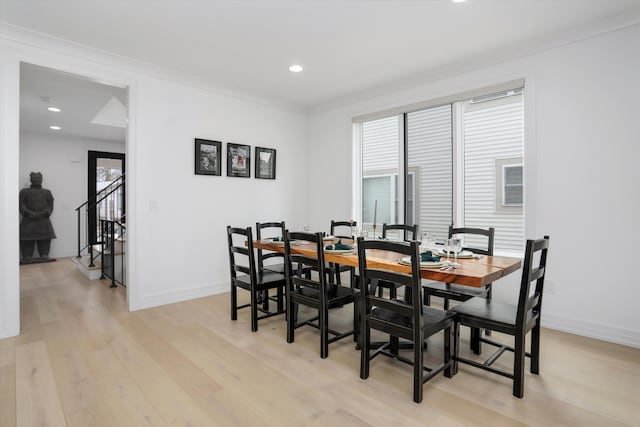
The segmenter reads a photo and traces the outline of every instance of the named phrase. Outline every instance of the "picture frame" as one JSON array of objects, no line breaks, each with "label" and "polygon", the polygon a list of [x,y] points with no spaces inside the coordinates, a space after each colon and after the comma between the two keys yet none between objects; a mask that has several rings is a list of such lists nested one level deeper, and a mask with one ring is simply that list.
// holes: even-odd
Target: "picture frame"
[{"label": "picture frame", "polygon": [[232,177],[243,177],[248,178],[250,177],[251,153],[251,147],[252,146],[232,143],[227,143],[227,176]]},{"label": "picture frame", "polygon": [[195,138],[194,145],[195,160],[194,171],[196,175],[208,175],[221,176],[221,172],[222,142],[203,139]]},{"label": "picture frame", "polygon": [[276,179],[276,151],[275,149],[260,147],[255,147],[255,178],[260,179]]}]

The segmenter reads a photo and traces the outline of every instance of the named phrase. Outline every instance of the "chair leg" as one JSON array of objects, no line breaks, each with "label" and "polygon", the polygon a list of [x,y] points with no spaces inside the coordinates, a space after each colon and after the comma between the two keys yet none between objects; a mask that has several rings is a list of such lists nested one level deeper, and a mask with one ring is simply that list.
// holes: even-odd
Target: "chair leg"
[{"label": "chair leg", "polygon": [[413,377],[413,400],[417,403],[421,403],[423,399],[423,375],[422,375],[424,363],[423,356],[423,346],[422,344],[424,340],[421,339],[423,333],[419,333],[415,334],[418,335],[417,339],[414,339],[414,343],[413,347],[414,351]]},{"label": "chair leg", "polygon": [[353,338],[354,342],[359,343],[360,325],[359,318],[360,320],[359,311],[359,302],[358,298],[356,298],[353,303],[353,325],[354,331]]},{"label": "chair leg", "polygon": [[328,307],[326,303],[322,303],[319,312],[319,325],[321,337],[320,350],[321,359],[328,357],[328,342],[329,338],[328,327]]},{"label": "chair leg", "polygon": [[424,288],[423,291],[423,304],[429,306],[431,305],[431,298],[430,294],[426,288]]},{"label": "chair leg", "polygon": [[451,328],[450,326],[444,329],[444,363],[449,365],[445,368],[444,373],[445,377],[450,378],[452,377],[454,373],[451,364]]},{"label": "chair leg", "polygon": [[390,298],[392,299],[396,299],[397,297],[397,291],[396,287],[392,284],[389,290],[390,292]]},{"label": "chair leg", "polygon": [[283,294],[284,294],[282,285],[277,288],[277,308],[278,312],[283,312],[284,310],[284,298]]},{"label": "chair leg", "polygon": [[513,395],[519,398],[523,398],[524,384],[524,373],[525,351],[525,337],[524,333],[519,333],[513,338],[515,339],[514,352],[514,372]]},{"label": "chair leg", "polygon": [[298,305],[293,302],[291,297],[287,297],[287,313],[286,317],[287,323],[287,343],[294,343],[295,334],[295,330],[296,316],[295,312]]},{"label": "chair leg", "polygon": [[251,315],[251,328],[252,332],[256,332],[258,329],[258,323],[257,316],[258,318],[258,313],[257,306],[258,308],[257,295],[257,291],[254,290],[256,289],[252,289],[251,292],[251,301],[250,305]]},{"label": "chair leg", "polygon": [[531,341],[531,348],[530,373],[538,375],[539,373],[539,368],[540,350],[539,351],[540,344],[540,320],[538,317],[536,324],[532,330]]},{"label": "chair leg", "polygon": [[454,322],[453,333],[453,375],[457,374],[458,370],[459,345],[459,326],[460,326],[458,322]]},{"label": "chair leg", "polygon": [[268,312],[269,312],[269,290],[267,289],[266,288],[263,292],[263,309]]},{"label": "chair leg", "polygon": [[230,300],[231,308],[231,320],[237,320],[237,288],[236,286],[232,284],[231,287],[231,302]]},{"label": "chair leg", "polygon": [[481,354],[482,349],[481,348],[480,333],[480,329],[475,327],[471,327],[470,342],[470,348],[474,354]]},{"label": "chair leg", "polygon": [[360,336],[361,344],[361,353],[360,376],[361,379],[366,379],[369,377],[370,359],[369,355],[370,349],[370,330],[368,326],[368,322],[365,316],[362,320],[362,325],[361,323],[362,330]]}]

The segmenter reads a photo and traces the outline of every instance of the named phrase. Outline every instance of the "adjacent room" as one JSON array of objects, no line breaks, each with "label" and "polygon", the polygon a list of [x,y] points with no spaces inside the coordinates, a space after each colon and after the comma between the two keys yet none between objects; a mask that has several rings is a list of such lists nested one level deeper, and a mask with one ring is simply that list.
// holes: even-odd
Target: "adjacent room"
[{"label": "adjacent room", "polygon": [[634,272],[637,232],[640,135],[640,3],[636,0],[464,0],[240,1],[182,2],[175,0],[120,2],[1,0],[0,13],[0,426],[217,426],[435,425],[632,426],[640,424],[640,323],[635,312],[640,290]]}]

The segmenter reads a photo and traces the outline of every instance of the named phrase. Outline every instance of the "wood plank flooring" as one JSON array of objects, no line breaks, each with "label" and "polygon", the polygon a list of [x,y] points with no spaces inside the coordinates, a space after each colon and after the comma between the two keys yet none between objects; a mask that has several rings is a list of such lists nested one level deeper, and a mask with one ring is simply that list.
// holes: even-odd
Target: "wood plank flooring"
[{"label": "wood plank flooring", "polygon": [[[524,400],[511,396],[511,383],[508,379],[461,365],[459,374],[450,380],[441,375],[425,385],[423,404],[412,403],[411,367],[382,357],[372,362],[371,375],[365,382],[359,378],[359,354],[350,338],[331,345],[329,359],[319,359],[319,332],[310,328],[297,329],[295,344],[286,344],[284,316],[261,320],[257,334],[250,331],[249,312],[241,310],[238,321],[229,320],[229,293],[132,313],[126,311],[124,289],[108,289],[108,282],[86,280],[68,259],[52,263],[21,266],[22,334],[18,337],[0,340],[0,426],[391,426],[640,426],[640,350],[548,330],[543,330],[541,376],[526,375]],[[332,328],[346,328],[351,317],[349,307],[332,312]],[[427,363],[440,358],[441,338],[430,339]],[[510,366],[507,357],[499,365]]]}]

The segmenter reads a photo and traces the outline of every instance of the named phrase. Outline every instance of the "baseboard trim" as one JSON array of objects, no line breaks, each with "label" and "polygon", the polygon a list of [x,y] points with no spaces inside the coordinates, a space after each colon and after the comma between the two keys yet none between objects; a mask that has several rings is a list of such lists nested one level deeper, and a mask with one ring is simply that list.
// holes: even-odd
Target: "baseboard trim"
[{"label": "baseboard trim", "polygon": [[617,327],[611,325],[587,321],[545,313],[542,318],[542,326],[547,328],[600,340],[637,348],[640,348],[640,331]]},{"label": "baseboard trim", "polygon": [[229,291],[229,286],[228,282],[221,282],[223,283],[210,284],[192,288],[175,291],[169,291],[143,296],[139,298],[135,307],[130,307],[130,311],[135,311],[170,304],[176,303],[209,296]]}]

